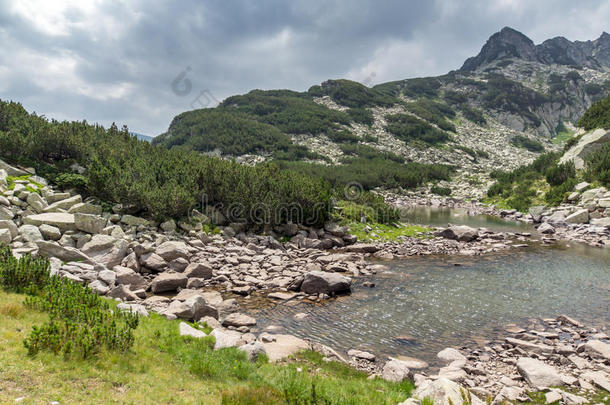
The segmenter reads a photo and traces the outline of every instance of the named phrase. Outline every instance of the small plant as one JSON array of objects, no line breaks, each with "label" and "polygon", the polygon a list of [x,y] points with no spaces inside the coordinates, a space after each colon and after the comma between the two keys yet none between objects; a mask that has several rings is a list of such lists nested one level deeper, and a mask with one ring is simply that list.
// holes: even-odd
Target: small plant
[{"label": "small plant", "polygon": [[431,192],[434,194],[441,196],[450,196],[452,192],[451,188],[447,187],[443,187],[436,185],[431,187]]},{"label": "small plant", "polygon": [[9,247],[0,247],[0,286],[10,291],[19,292],[30,292],[39,289],[47,283],[49,278],[48,268],[49,264],[48,260],[43,258],[33,258],[27,255],[18,260],[13,256]]}]

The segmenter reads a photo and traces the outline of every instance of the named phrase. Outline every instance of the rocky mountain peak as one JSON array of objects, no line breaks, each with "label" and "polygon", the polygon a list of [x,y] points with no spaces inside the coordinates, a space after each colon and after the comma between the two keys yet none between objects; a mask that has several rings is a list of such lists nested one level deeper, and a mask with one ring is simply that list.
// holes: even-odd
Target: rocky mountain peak
[{"label": "rocky mountain peak", "polygon": [[468,58],[460,70],[465,71],[473,71],[481,69],[494,62],[502,59],[513,58],[550,65],[554,64],[585,67],[600,70],[610,66],[610,34],[604,32],[596,41],[571,41],[562,36],[549,39],[538,45],[534,45],[533,41],[521,32],[509,27],[505,27],[490,37],[477,56]]},{"label": "rocky mountain peak", "polygon": [[536,49],[532,40],[520,32],[510,27],[505,27],[501,30],[490,37],[477,56],[468,58],[460,70],[469,71],[475,70],[481,66],[486,65],[494,61],[501,59],[514,57],[527,60],[536,60]]}]

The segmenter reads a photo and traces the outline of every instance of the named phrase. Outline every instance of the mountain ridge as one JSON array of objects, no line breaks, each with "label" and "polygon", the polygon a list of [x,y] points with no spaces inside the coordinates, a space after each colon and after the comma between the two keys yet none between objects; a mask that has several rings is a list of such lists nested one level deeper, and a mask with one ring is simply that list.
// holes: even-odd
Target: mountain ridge
[{"label": "mountain ridge", "polygon": [[510,27],[505,27],[490,37],[477,56],[468,58],[460,69],[462,71],[473,71],[481,69],[493,62],[502,59],[515,57],[525,61],[572,66],[586,67],[599,70],[610,68],[610,35],[604,31],[597,40],[579,41],[571,41],[562,36],[558,36],[544,41],[537,45],[528,37],[522,33]]}]

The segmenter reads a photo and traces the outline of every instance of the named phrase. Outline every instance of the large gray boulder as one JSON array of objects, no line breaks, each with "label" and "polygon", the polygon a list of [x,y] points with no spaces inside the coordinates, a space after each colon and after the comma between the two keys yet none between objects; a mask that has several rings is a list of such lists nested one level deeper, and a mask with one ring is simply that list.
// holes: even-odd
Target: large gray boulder
[{"label": "large gray boulder", "polygon": [[603,359],[606,363],[610,363],[610,344],[603,342],[599,340],[590,340],[582,346],[581,350],[589,354],[591,357]]},{"label": "large gray boulder", "polygon": [[540,223],[544,212],[547,208],[544,206],[533,206],[529,208],[529,213],[534,223]]},{"label": "large gray boulder", "polygon": [[475,396],[468,392],[468,390],[456,383],[445,378],[440,378],[434,381],[431,381],[426,384],[421,384],[414,393],[414,397],[421,399],[428,398],[432,403],[440,405],[450,405],[448,404],[458,405],[465,404],[464,399],[470,396],[471,400],[468,405],[482,405],[485,403]]},{"label": "large gray boulder", "polygon": [[301,285],[300,290],[308,294],[318,294],[322,293],[330,295],[345,292],[349,292],[351,288],[351,284],[352,280],[349,278],[336,273],[330,273],[318,271],[313,271],[306,274]]},{"label": "large gray boulder", "polygon": [[410,374],[410,371],[407,364],[401,360],[395,359],[390,359],[384,366],[382,370],[382,375],[381,375],[383,379],[392,382],[401,382],[409,378]]},{"label": "large gray boulder", "polygon": [[0,160],[0,170],[4,170],[10,176],[23,176],[28,174],[27,172],[21,169],[15,167],[8,164],[2,160]]},{"label": "large gray boulder", "polygon": [[45,239],[49,240],[53,240],[55,241],[60,240],[62,235],[60,229],[54,226],[52,226],[47,224],[43,224],[41,225],[40,225],[39,229]]},{"label": "large gray boulder", "polygon": [[37,244],[39,251],[39,255],[47,257],[54,257],[59,259],[65,262],[77,261],[81,261],[87,263],[92,263],[92,260],[87,255],[83,253],[79,250],[75,248],[66,246],[62,246],[54,242],[48,241],[39,241],[35,243]]},{"label": "large gray boulder", "polygon": [[560,386],[564,384],[563,380],[557,370],[553,367],[539,360],[532,358],[523,357],[518,359],[517,364],[517,370],[528,384],[532,387],[538,389],[554,386]]},{"label": "large gray boulder", "polygon": [[147,287],[147,282],[145,278],[139,274],[136,273],[133,269],[121,266],[114,266],[113,269],[116,275],[116,284],[123,285],[129,285],[131,290],[135,290],[138,289]]},{"label": "large gray boulder", "polygon": [[147,226],[151,223],[148,220],[130,215],[122,215],[120,222],[128,226]]},{"label": "large gray boulder", "polygon": [[13,239],[17,237],[19,233],[18,228],[14,222],[10,220],[0,220],[0,229],[7,229],[11,235],[11,239]]},{"label": "large gray boulder", "polygon": [[44,213],[49,213],[65,211],[69,210],[73,206],[77,204],[82,203],[82,197],[79,195],[75,195],[75,196],[64,199],[53,203],[44,209]]},{"label": "large gray boulder", "polygon": [[252,326],[256,325],[256,319],[249,316],[245,314],[239,313],[232,313],[226,317],[222,322],[222,326],[231,326],[235,327],[248,326]]},{"label": "large gray boulder", "polygon": [[23,219],[23,223],[26,224],[38,226],[45,224],[53,226],[59,228],[63,232],[70,230],[77,230],[75,223],[75,219],[73,214],[63,213],[58,212],[56,213],[46,213],[28,216]]},{"label": "large gray boulder", "polygon": [[196,321],[198,321],[202,318],[208,316],[217,319],[218,317],[218,313],[217,309],[209,305],[202,295],[196,295],[184,301],[176,300],[172,301],[172,302],[165,312],[167,314],[171,314],[181,319]]},{"label": "large gray boulder", "polygon": [[37,226],[31,225],[22,225],[19,229],[19,233],[26,242],[36,242],[40,241],[44,239],[40,231]]},{"label": "large gray boulder", "polygon": [[580,224],[588,223],[589,221],[589,211],[586,209],[580,209],[582,210],[578,210],[565,218],[567,223]]},{"label": "large gray boulder", "polygon": [[193,263],[187,266],[185,270],[184,269],[184,274],[189,278],[197,278],[208,279],[212,278],[213,274],[213,269],[208,263],[200,262],[198,263]]},{"label": "large gray boulder", "polygon": [[11,243],[12,242],[12,238],[10,230],[5,228],[0,228],[0,244],[3,244],[7,245]]},{"label": "large gray boulder", "polygon": [[0,220],[12,220],[15,216],[15,215],[8,207],[4,206],[0,206]]},{"label": "large gray boulder", "polygon": [[577,144],[564,153],[559,162],[563,164],[570,161],[574,162],[575,168],[579,170],[583,169],[585,165],[585,158],[591,153],[599,150],[610,141],[610,131],[603,129],[597,129],[587,133],[579,140]]},{"label": "large gray boulder", "polygon": [[94,235],[91,240],[82,247],[81,251],[97,262],[110,268],[120,264],[124,257],[126,256],[128,245],[127,241],[117,239],[107,235]]},{"label": "large gray boulder", "polygon": [[75,214],[78,213],[102,216],[102,208],[101,206],[88,203],[79,203],[72,206],[67,212]]},{"label": "large gray boulder", "polygon": [[156,249],[155,253],[161,257],[167,262],[180,258],[188,259],[190,255],[189,248],[184,242],[173,241],[169,241],[162,244]]},{"label": "large gray boulder", "polygon": [[104,229],[107,226],[108,220],[100,216],[82,213],[76,213],[74,215],[75,225],[78,230],[91,234],[100,234]]},{"label": "large gray boulder", "polygon": [[30,193],[27,198],[27,202],[30,206],[32,208],[38,213],[42,213],[48,206],[48,203],[37,193]]},{"label": "large gray boulder", "polygon": [[176,273],[164,272],[155,277],[152,282],[151,285],[152,292],[156,294],[162,292],[175,291],[179,288],[185,288],[189,279],[184,274],[180,273]]}]

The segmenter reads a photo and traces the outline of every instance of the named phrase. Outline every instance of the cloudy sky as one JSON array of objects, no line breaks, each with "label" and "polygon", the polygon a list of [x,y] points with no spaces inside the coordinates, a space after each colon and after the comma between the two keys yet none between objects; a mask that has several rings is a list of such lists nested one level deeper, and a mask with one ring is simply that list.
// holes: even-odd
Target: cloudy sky
[{"label": "cloudy sky", "polygon": [[126,125],[133,131],[154,135],[164,132],[173,116],[185,110],[210,106],[230,95],[244,93],[252,89],[288,88],[302,91],[329,78],[348,78],[369,84],[420,76],[437,75],[459,68],[465,59],[476,54],[489,36],[506,25],[520,30],[538,43],[555,36],[564,36],[572,40],[596,39],[604,31],[610,31],[610,1],[580,0],[377,0],[187,0],[176,1],[144,0],[126,1],[0,0],[0,98],[21,101],[27,109],[54,118]]}]

